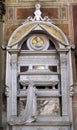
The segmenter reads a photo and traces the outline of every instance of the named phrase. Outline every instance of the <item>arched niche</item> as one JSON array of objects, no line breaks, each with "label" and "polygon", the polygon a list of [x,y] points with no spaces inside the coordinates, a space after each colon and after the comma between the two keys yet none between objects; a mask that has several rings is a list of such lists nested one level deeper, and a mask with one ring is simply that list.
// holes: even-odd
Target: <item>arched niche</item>
[{"label": "arched niche", "polygon": [[16,29],[11,36],[8,43],[8,48],[11,47],[11,48],[15,46],[20,43],[24,38],[25,40],[25,36],[26,37],[31,33],[32,34],[33,33],[37,34],[36,33],[46,34],[47,36],[47,34],[54,39],[55,39],[55,41],[59,42],[59,44],[66,46],[70,45],[69,44],[67,39],[65,35],[60,28],[59,28],[55,25],[54,24],[41,21],[40,21],[38,25],[38,22],[34,21],[34,24],[30,22],[31,23],[25,23]]},{"label": "arched niche", "polygon": [[[39,129],[37,128],[38,124],[41,127],[39,122],[41,122],[43,127],[45,129],[49,129],[51,127],[52,130],[56,129],[57,130],[63,129],[67,130],[71,127],[72,130],[73,130],[70,124],[71,124],[72,120],[72,115],[70,116],[69,112],[69,108],[71,112],[72,105],[71,107],[70,92],[70,85],[72,85],[73,81],[72,76],[72,72],[71,51],[71,46],[70,46],[67,38],[61,29],[56,26],[47,16],[43,18],[41,17],[41,13],[37,16],[35,12],[35,16],[34,18],[30,17],[19,27],[14,31],[10,38],[8,42],[7,48],[6,67],[6,85],[8,86],[6,90],[7,90],[7,121],[9,125],[8,130],[9,130],[10,126],[12,130],[16,130],[16,128],[21,129],[19,128],[26,129],[31,129],[30,127],[31,125],[35,127],[35,129]],[[33,124],[28,124],[28,128],[25,122],[25,125],[21,118],[19,119],[20,115],[23,116],[22,112],[26,108],[22,104],[22,100],[25,101],[25,105],[26,105],[27,99],[27,91],[30,84],[34,84],[34,85],[37,90],[37,100],[36,98],[37,105],[37,109],[38,113],[37,120],[34,122],[30,122]],[[49,111],[49,107],[50,106],[45,106],[42,110],[41,101],[43,104],[48,102],[49,104],[48,105],[52,102],[54,98],[54,104],[52,103],[57,109],[52,109],[53,111],[52,115],[51,113],[51,108]],[[45,127],[45,123],[47,122],[48,123],[46,128]],[[18,109],[22,106],[22,111]],[[47,114],[46,107],[48,107],[48,112]],[[38,11],[40,12],[40,10],[38,7]],[[55,126],[56,122],[58,126]],[[48,122],[52,123],[50,125]],[[26,116],[25,113],[24,116]],[[40,106],[41,108],[38,107]],[[30,109],[32,112],[31,108]],[[53,124],[54,121],[54,125]]]}]

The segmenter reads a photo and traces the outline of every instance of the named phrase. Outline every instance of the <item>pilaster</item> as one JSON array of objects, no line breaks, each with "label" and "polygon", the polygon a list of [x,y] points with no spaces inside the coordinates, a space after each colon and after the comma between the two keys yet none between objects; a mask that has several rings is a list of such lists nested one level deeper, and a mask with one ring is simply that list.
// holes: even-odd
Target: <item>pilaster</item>
[{"label": "pilaster", "polygon": [[12,103],[11,101],[12,105],[12,115],[17,115],[17,54],[12,54],[12,60],[11,64],[12,68],[12,78],[11,76],[12,80],[12,85],[11,90],[12,94],[11,92],[12,95],[11,97],[12,99],[11,98]]},{"label": "pilaster", "polygon": [[67,101],[68,97],[67,94],[68,96],[68,86],[69,88],[68,83],[68,79],[67,66],[67,55],[62,53],[60,55],[60,61],[61,65],[60,63],[61,75],[61,87],[62,101],[62,114],[63,116],[67,116],[68,114],[68,99]]}]

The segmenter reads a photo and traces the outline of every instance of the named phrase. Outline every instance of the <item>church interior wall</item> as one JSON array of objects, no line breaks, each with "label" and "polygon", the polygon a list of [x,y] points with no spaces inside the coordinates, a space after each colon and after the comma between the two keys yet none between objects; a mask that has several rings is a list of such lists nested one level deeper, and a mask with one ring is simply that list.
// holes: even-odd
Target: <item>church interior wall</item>
[{"label": "church interior wall", "polygon": [[[52,20],[58,27],[62,29],[63,33],[64,32],[68,39],[70,44],[74,43],[77,44],[77,31],[76,33],[77,27],[77,0],[50,0],[52,1],[46,0],[39,0],[40,5],[42,6],[41,10],[44,18],[44,16],[49,16]],[[33,6],[38,2],[34,0],[7,0],[5,1],[6,7],[6,14],[4,18],[4,42],[6,46],[7,44],[9,39],[14,30],[21,25],[28,16],[32,16],[35,7]],[[73,66],[74,82],[75,93],[73,97],[73,110],[74,126],[74,130],[77,130],[77,71],[77,51],[76,53],[74,50],[72,59],[73,63]],[[5,110],[6,104],[6,98],[4,98],[3,107],[4,107],[3,112],[3,125],[6,124],[6,117],[5,119],[6,113],[6,108]],[[5,60],[5,58],[3,59]],[[5,61],[3,62],[5,63]]]}]

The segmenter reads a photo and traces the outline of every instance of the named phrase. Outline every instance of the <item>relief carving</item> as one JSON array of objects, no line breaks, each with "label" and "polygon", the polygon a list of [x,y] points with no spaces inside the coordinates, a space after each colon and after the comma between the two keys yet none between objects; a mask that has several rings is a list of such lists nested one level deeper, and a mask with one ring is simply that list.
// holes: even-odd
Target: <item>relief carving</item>
[{"label": "relief carving", "polygon": [[5,95],[8,96],[9,96],[9,87],[7,85],[5,88]]},{"label": "relief carving", "polygon": [[75,92],[74,91],[74,87],[72,86],[70,86],[70,96],[73,96]]},{"label": "relief carving", "polygon": [[61,114],[60,113],[60,108],[59,103],[57,99],[52,99],[50,100],[46,100],[40,101],[38,106],[40,106],[38,110],[39,114],[42,115],[55,115],[53,116]]}]

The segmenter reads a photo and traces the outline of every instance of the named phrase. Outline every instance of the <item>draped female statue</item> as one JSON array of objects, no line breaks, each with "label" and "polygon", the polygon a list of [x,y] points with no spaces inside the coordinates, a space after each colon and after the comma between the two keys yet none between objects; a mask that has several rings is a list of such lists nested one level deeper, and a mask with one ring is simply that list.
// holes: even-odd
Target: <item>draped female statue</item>
[{"label": "draped female statue", "polygon": [[30,82],[27,90],[27,99],[25,109],[23,115],[22,115],[18,117],[11,118],[10,123],[11,124],[23,124],[30,123],[36,120],[37,112],[36,98],[36,88],[34,86],[33,82]]}]

